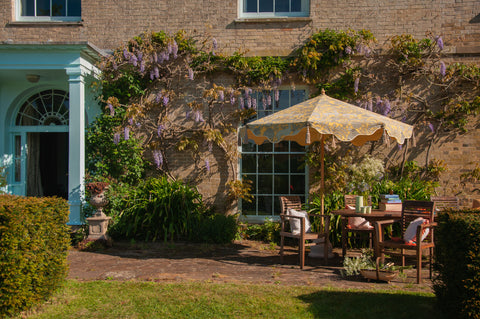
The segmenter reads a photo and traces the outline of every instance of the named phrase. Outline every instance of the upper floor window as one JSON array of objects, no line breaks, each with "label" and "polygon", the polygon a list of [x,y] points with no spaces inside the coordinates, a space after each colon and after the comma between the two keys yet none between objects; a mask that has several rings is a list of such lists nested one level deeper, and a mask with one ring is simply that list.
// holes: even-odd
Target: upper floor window
[{"label": "upper floor window", "polygon": [[305,17],[309,16],[309,0],[240,0],[241,9],[240,18],[258,18],[281,17]]},{"label": "upper floor window", "polygon": [[17,12],[17,21],[79,21],[81,18],[81,0],[17,0],[17,4],[16,8]]}]

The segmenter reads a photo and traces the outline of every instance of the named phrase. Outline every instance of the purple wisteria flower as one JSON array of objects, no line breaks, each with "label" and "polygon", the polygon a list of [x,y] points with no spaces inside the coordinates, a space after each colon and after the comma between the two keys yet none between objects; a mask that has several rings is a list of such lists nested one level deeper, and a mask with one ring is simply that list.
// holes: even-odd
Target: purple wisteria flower
[{"label": "purple wisteria flower", "polygon": [[443,78],[446,74],[446,66],[444,62],[442,61],[440,61],[440,73]]},{"label": "purple wisteria flower", "polygon": [[161,124],[159,126],[158,124],[157,133],[158,137],[161,137],[162,131],[164,130],[164,126],[165,125]]},{"label": "purple wisteria flower", "polygon": [[154,76],[157,80],[160,76],[159,73],[159,69],[156,65],[154,68]]},{"label": "purple wisteria flower", "polygon": [[208,143],[208,148],[209,152],[212,152],[213,148],[213,144],[210,140]]},{"label": "purple wisteria flower", "polygon": [[263,110],[265,110],[267,105],[267,101],[266,100],[265,95],[262,95],[262,102]]},{"label": "purple wisteria flower", "polygon": [[235,102],[235,98],[233,90],[230,92],[230,103],[232,106]]},{"label": "purple wisteria flower", "polygon": [[354,92],[356,93],[358,92],[359,80],[360,80],[359,77],[357,77],[354,82]]},{"label": "purple wisteria flower", "polygon": [[256,98],[253,98],[252,101],[252,108],[256,110],[257,108],[257,102]]},{"label": "purple wisteria flower", "polygon": [[238,100],[239,102],[239,107],[242,109],[244,109],[244,98],[240,96]]},{"label": "purple wisteria flower", "polygon": [[224,101],[224,92],[223,90],[219,90],[218,94],[218,98],[220,101]]},{"label": "purple wisteria flower", "polygon": [[401,150],[402,150],[403,146],[402,144],[398,144],[398,149]]},{"label": "purple wisteria flower", "polygon": [[194,120],[196,123],[200,122],[204,122],[203,116],[201,112],[198,110],[197,109],[194,113]]},{"label": "purple wisteria flower", "polygon": [[169,101],[169,97],[167,96],[163,96],[162,101],[163,101],[163,105],[166,106],[167,106],[167,105]]},{"label": "purple wisteria flower", "polygon": [[155,53],[154,51],[153,55],[152,59],[153,57],[153,62],[158,63],[158,56],[156,51]]},{"label": "purple wisteria flower", "polygon": [[169,55],[173,53],[173,48],[172,43],[168,43],[167,47],[167,51]]},{"label": "purple wisteria flower", "polygon": [[275,101],[278,102],[279,100],[280,95],[280,91],[279,90],[275,90]]},{"label": "purple wisteria flower", "polygon": [[129,59],[130,53],[126,48],[123,50],[123,55],[125,59]]},{"label": "purple wisteria flower", "polygon": [[161,62],[165,61],[169,61],[169,56],[168,52],[164,51],[163,50],[162,55],[163,61]]},{"label": "purple wisteria flower", "polygon": [[161,151],[157,149],[153,151],[153,155],[154,161],[157,167],[157,169],[161,168],[161,167],[163,164],[163,155]]},{"label": "purple wisteria flower", "polygon": [[118,70],[118,66],[115,60],[113,60],[112,65],[112,66],[115,71]]},{"label": "purple wisteria flower", "polygon": [[133,117],[130,117],[128,120],[129,124],[132,125],[133,125]]},{"label": "purple wisteria flower", "polygon": [[139,61],[143,61],[143,52],[139,51],[137,54],[137,60]]},{"label": "purple wisteria flower", "polygon": [[161,92],[158,92],[158,93],[155,98],[155,102],[158,103],[161,101],[162,97],[163,97]]},{"label": "purple wisteria flower", "polygon": [[270,94],[267,96],[267,105],[270,106],[272,105],[272,98]]},{"label": "purple wisteria flower", "polygon": [[432,133],[436,132],[435,131],[435,128],[433,124],[431,123],[428,124],[428,125]]},{"label": "purple wisteria flower", "polygon": [[348,55],[352,54],[352,48],[349,46],[348,45],[345,49],[345,53]]},{"label": "purple wisteria flower", "polygon": [[436,42],[440,50],[443,50],[444,49],[444,45],[443,40],[441,36],[437,36],[436,38]]},{"label": "purple wisteria flower", "polygon": [[205,159],[205,165],[207,172],[210,172],[210,163],[208,159]]},{"label": "purple wisteria flower", "polygon": [[247,99],[247,107],[248,109],[252,108],[252,100],[251,96],[248,96]]},{"label": "purple wisteria flower", "polygon": [[218,44],[216,39],[214,38],[212,39],[213,49],[216,50],[218,45]]},{"label": "purple wisteria flower", "polygon": [[145,71],[145,62],[143,60],[140,62],[140,66],[139,70],[141,74],[142,72],[142,75]]},{"label": "purple wisteria flower", "polygon": [[150,79],[153,81],[155,78],[155,74],[153,70],[150,72]]},{"label": "purple wisteria flower", "polygon": [[192,69],[190,68],[188,68],[188,77],[190,80],[194,80],[194,73]]},{"label": "purple wisteria flower", "polygon": [[191,111],[189,110],[188,109],[185,113],[185,117],[187,121],[188,120],[190,116]]},{"label": "purple wisteria flower", "polygon": [[131,55],[130,56],[129,62],[133,65],[136,66],[138,65],[138,61],[137,57],[133,54]]},{"label": "purple wisteria flower", "polygon": [[129,134],[130,130],[129,127],[125,127],[124,130],[124,140],[129,140]]},{"label": "purple wisteria flower", "polygon": [[178,45],[176,41],[174,39],[172,46],[172,53],[174,58],[176,59],[178,56]]},{"label": "purple wisteria flower", "polygon": [[115,115],[115,111],[113,105],[110,103],[108,103],[107,106],[109,108],[110,112],[110,116],[114,117],[113,116]]},{"label": "purple wisteria flower", "polygon": [[115,133],[113,139],[114,144],[117,145],[118,145],[118,144],[120,141],[120,135],[119,133]]},{"label": "purple wisteria flower", "polygon": [[383,110],[382,114],[385,116],[389,114],[391,110],[391,105],[389,100],[387,99],[386,98],[383,102]]}]

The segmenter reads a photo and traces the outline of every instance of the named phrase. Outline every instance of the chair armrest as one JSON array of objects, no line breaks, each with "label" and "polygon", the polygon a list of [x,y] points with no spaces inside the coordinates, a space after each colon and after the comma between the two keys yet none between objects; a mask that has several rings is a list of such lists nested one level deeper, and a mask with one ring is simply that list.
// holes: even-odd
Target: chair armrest
[{"label": "chair armrest", "polygon": [[382,242],[383,240],[383,230],[384,226],[390,225],[394,223],[396,221],[394,220],[379,220],[381,221],[376,221],[374,224],[375,234],[376,239],[378,242]]},{"label": "chair armrest", "polygon": [[[431,229],[431,242],[433,242],[433,230],[437,225],[437,223],[433,222],[432,223],[424,224],[422,224],[418,226],[417,227],[416,235],[417,241],[418,243],[418,238],[422,238],[422,233],[427,229]],[[420,244],[421,246],[421,241]]]}]

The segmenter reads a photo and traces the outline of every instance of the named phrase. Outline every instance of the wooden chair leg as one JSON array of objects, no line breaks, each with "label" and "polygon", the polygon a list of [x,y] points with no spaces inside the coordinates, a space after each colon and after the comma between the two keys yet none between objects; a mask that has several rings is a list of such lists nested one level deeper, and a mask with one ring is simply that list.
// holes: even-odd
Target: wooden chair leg
[{"label": "wooden chair leg", "polygon": [[429,278],[431,281],[432,277],[433,260],[433,248],[429,248]]},{"label": "wooden chair leg", "polygon": [[401,265],[404,266],[405,266],[405,250],[403,249],[401,249]]},{"label": "wooden chair leg", "polygon": [[328,265],[328,245],[329,247],[328,242],[329,244],[328,238],[325,238],[324,241],[324,262],[325,266]]},{"label": "wooden chair leg", "polygon": [[347,234],[346,223],[346,219],[344,218],[342,218],[342,258],[345,258],[346,254],[347,238],[348,232]]},{"label": "wooden chair leg", "polygon": [[422,267],[422,252],[419,248],[417,251],[417,284],[420,284],[422,281],[422,277],[421,273]]},{"label": "wooden chair leg", "polygon": [[302,240],[301,238],[299,245],[300,263],[300,269],[302,269],[304,268],[305,258],[305,240]]}]

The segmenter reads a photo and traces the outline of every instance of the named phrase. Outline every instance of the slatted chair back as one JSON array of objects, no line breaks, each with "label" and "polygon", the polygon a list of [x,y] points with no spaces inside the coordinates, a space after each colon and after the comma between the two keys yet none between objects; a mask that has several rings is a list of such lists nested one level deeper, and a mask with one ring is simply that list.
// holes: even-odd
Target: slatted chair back
[{"label": "slatted chair back", "polygon": [[[402,215],[401,219],[402,239],[410,223],[419,217],[426,219],[430,223],[434,223],[435,202],[431,201],[411,201],[407,200],[402,203]],[[433,240],[432,236],[433,232],[430,232],[425,240],[429,241]]]},{"label": "slatted chair back", "polygon": [[297,210],[301,210],[302,206],[301,199],[299,196],[281,196],[279,197],[280,201],[280,206],[281,212],[282,214],[286,214],[289,208]]},{"label": "slatted chair back", "polygon": [[[358,195],[347,194],[343,196],[345,197],[344,198],[345,206],[347,206],[347,205],[355,207],[356,203],[356,198]],[[371,196],[368,196],[368,206],[370,206],[372,205],[372,201]]]},{"label": "slatted chair back", "polygon": [[430,200],[434,202],[437,210],[442,211],[442,210],[450,208],[455,209],[459,209],[459,198],[455,196],[431,196]]}]

